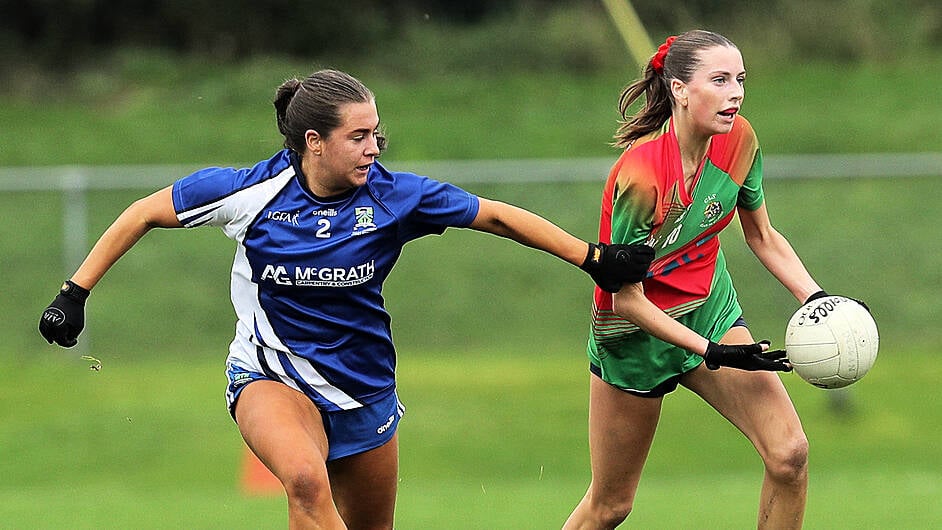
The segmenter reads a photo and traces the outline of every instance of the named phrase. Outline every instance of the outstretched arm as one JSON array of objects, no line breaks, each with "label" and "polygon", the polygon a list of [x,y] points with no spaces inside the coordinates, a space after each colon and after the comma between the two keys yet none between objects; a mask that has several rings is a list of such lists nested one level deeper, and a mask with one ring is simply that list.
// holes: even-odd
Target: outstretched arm
[{"label": "outstretched arm", "polygon": [[469,228],[511,239],[524,245],[550,253],[576,266],[581,266],[587,255],[589,248],[588,243],[572,235],[546,219],[522,208],[505,203],[479,197],[479,211]]},{"label": "outstretched arm", "polygon": [[120,215],[102,235],[70,280],[88,290],[92,289],[110,268],[152,228],[177,228],[182,227],[177,218],[172,201],[172,187],[169,186],[133,203]]},{"label": "outstretched arm", "polygon": [[654,250],[644,245],[611,245],[588,243],[577,238],[551,222],[527,210],[501,202],[479,198],[479,212],[469,227],[511,239],[527,246],[545,251],[579,267],[590,275],[601,288],[610,292],[618,291],[625,283],[634,283],[642,280],[654,256]]},{"label": "outstretched arm", "polygon": [[66,281],[59,293],[42,314],[39,325],[39,332],[50,344],[54,342],[65,347],[73,347],[84,326],[84,314],[85,302],[90,292],[111,266],[151,229],[157,227],[181,227],[172,204],[172,188],[168,187],[132,204],[117,218],[101,237],[71,279]]}]

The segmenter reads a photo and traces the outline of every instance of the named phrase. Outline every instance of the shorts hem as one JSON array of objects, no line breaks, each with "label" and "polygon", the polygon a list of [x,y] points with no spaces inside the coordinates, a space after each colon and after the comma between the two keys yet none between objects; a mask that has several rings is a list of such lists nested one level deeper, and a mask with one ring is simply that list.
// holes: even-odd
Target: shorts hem
[{"label": "shorts hem", "polygon": [[616,389],[635,396],[645,398],[657,398],[662,397],[674,391],[679,384],[680,379],[683,375],[696,368],[699,364],[684,373],[672,376],[656,385],[649,390],[645,390],[626,388],[610,381],[607,381],[602,375],[600,367],[594,363],[589,362],[589,371],[596,376],[602,381]]},{"label": "shorts hem", "polygon": [[387,443],[389,443],[398,430],[398,422],[396,422],[396,426],[393,428],[388,430],[389,435],[375,441],[376,443],[367,444],[338,451],[335,453],[329,450],[326,461],[330,462],[347,457],[364,453],[383,446]]}]

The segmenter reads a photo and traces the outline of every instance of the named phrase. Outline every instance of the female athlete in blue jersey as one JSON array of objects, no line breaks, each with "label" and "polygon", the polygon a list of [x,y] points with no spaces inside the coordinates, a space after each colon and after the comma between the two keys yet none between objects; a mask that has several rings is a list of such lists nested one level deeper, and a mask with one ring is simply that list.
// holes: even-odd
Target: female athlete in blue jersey
[{"label": "female athlete in blue jersey", "polygon": [[402,412],[395,389],[395,353],[380,289],[406,242],[422,236],[441,233],[448,227],[466,227],[502,236],[547,252],[582,268],[604,289],[615,292],[625,283],[640,282],[654,253],[647,245],[589,245],[534,213],[500,202],[479,198],[454,186],[410,173],[391,171],[376,162],[385,145],[373,94],[355,78],[335,70],[321,70],[302,80],[288,80],[278,90],[273,104],[286,149],[248,169],[206,168],[130,205],[107,230],[40,319],[40,332],[51,343],[71,347],[84,326],[84,300],[110,267],[152,228],[216,226],[238,244],[231,274],[231,298],[238,320],[227,362],[229,409],[246,443],[282,482],[287,494],[291,528],[392,528],[398,474],[397,425]]}]

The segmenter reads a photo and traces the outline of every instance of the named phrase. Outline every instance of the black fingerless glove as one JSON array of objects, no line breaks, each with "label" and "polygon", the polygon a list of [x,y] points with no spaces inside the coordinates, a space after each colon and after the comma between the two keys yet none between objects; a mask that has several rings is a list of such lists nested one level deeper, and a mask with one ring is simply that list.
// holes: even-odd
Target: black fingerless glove
[{"label": "black fingerless glove", "polygon": [[720,344],[710,341],[704,356],[707,369],[716,370],[723,366],[750,371],[756,371],[760,370],[789,372],[793,369],[787,363],[786,353],[784,350],[762,351],[762,346],[770,344],[770,341],[760,341],[759,343],[742,345],[730,345]]},{"label": "black fingerless glove", "polygon": [[68,279],[63,285],[59,293],[48,307],[44,310],[39,323],[39,332],[50,344],[54,342],[64,347],[70,348],[77,344],[77,338],[83,329],[85,317],[84,313],[85,302],[91,292]]},{"label": "black fingerless glove", "polygon": [[613,293],[619,291],[624,283],[636,283],[641,281],[646,275],[655,253],[652,247],[643,244],[627,245],[619,244],[589,243],[588,253],[580,268],[589,274],[598,286],[605,291]]}]

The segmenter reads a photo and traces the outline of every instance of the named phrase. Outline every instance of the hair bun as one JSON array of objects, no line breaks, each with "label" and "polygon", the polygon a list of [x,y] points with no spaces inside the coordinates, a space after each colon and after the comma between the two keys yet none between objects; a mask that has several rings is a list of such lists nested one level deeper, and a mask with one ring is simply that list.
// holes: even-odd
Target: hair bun
[{"label": "hair bun", "polygon": [[288,107],[294,96],[301,87],[301,81],[295,78],[284,81],[277,89],[275,98],[273,102],[276,110],[276,119],[279,131],[283,134],[286,134],[286,130],[285,123]]}]

